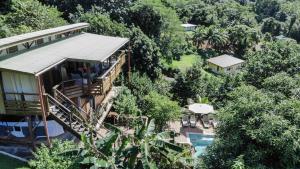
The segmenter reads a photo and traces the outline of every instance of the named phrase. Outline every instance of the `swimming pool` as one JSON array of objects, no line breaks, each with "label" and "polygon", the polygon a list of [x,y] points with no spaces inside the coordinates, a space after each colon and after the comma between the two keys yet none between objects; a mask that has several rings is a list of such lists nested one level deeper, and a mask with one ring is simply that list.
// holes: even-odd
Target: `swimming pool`
[{"label": "swimming pool", "polygon": [[196,151],[196,154],[195,152],[194,157],[198,157],[204,153],[205,153],[206,149],[207,146],[211,144],[212,144],[213,140],[214,140],[214,136],[210,135],[206,135],[198,133],[188,133],[189,139],[189,140],[192,144]]}]

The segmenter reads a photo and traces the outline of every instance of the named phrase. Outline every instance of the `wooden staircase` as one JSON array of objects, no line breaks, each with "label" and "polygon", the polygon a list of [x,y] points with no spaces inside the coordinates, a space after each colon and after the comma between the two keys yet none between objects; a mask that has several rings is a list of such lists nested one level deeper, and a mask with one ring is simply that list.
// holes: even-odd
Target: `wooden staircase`
[{"label": "wooden staircase", "polygon": [[69,131],[77,137],[81,139],[81,135],[91,136],[91,133],[95,141],[101,137],[98,133],[94,128],[92,129],[88,127],[88,124],[86,120],[81,114],[83,110],[75,105],[74,103],[61,93],[55,98],[48,94],[45,94],[46,97],[48,102],[49,111],[52,117]]}]

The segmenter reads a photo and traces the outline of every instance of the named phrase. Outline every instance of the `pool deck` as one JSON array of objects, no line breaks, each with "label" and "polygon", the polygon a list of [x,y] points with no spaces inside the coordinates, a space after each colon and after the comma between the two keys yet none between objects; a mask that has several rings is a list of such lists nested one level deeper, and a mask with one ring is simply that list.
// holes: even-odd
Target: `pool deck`
[{"label": "pool deck", "polygon": [[207,128],[209,129],[204,128],[201,122],[197,120],[196,127],[183,127],[181,123],[181,121],[170,121],[172,122],[168,122],[168,129],[171,130],[175,131],[175,132],[180,134],[179,136],[175,137],[175,142],[178,143],[183,144],[187,144],[191,145],[191,143],[189,140],[188,133],[196,133],[208,135],[215,135],[213,127]]}]

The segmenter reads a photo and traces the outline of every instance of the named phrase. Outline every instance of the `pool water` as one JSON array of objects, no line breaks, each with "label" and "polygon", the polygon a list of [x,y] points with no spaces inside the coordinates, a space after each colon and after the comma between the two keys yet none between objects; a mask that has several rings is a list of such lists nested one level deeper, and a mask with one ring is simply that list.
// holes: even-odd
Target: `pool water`
[{"label": "pool water", "polygon": [[214,140],[214,136],[201,134],[195,133],[190,133],[188,134],[189,136],[190,142],[191,142],[196,151],[196,154],[195,152],[194,157],[198,157],[205,153],[206,149],[207,146],[211,144],[212,144],[213,140]]}]

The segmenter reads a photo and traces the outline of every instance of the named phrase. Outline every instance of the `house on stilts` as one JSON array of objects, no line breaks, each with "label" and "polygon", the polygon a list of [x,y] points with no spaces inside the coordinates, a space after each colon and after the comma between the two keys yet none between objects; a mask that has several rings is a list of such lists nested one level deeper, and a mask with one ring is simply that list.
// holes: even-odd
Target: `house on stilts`
[{"label": "house on stilts", "polygon": [[[90,25],[86,23],[79,23],[68,25],[6,38],[0,40],[0,125],[0,142],[8,143],[35,144],[46,141],[49,145],[51,140],[66,132],[70,133],[79,138],[83,134],[87,135],[92,134],[95,139],[99,138],[99,132],[103,126],[102,124],[112,105],[111,101],[117,91],[113,84],[115,80],[120,74],[125,63],[129,66],[130,55],[129,50],[129,39],[125,38],[98,35],[84,32]],[[87,121],[93,127],[86,127]]]}]

